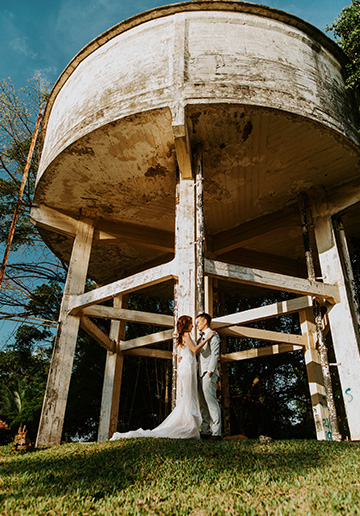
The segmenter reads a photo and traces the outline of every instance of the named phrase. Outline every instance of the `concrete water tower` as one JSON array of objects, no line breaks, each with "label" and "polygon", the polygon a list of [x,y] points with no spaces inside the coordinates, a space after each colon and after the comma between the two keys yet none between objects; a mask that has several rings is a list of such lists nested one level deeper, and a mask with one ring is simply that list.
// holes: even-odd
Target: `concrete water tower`
[{"label": "concrete water tower", "polygon": [[[222,334],[264,340],[266,347],[222,356],[223,362],[304,349],[318,439],[329,438],[328,412],[315,333],[312,305],[314,299],[328,309],[327,320],[331,331],[352,440],[360,438],[360,365],[358,325],[346,279],[343,249],[335,235],[331,217],[360,200],[359,165],[360,145],[354,98],[344,89],[344,57],[337,45],[312,26],[298,18],[275,9],[240,1],[189,1],[148,11],[116,25],[89,43],[68,65],[53,88],[43,121],[44,145],[38,173],[32,218],[47,245],[69,265],[60,318],[36,445],[42,447],[60,443],[76,340],[79,324],[108,350],[98,439],[107,439],[116,426],[123,356],[130,353],[171,359],[171,353],[156,349],[156,343],[171,339],[175,320],[169,316],[131,311],[126,308],[126,295],[132,292],[148,292],[151,288],[175,295],[175,315],[194,314],[202,308],[212,311],[212,283],[218,281],[224,291],[257,287],[295,293],[295,299],[213,319]],[[255,329],[246,325],[260,319],[299,312],[302,334],[294,335]],[[321,279],[312,277],[306,270],[303,237],[304,223],[299,206],[299,195],[312,222]],[[149,322],[170,329],[131,341],[123,340],[126,321]],[[109,336],[99,330],[90,317],[104,317],[112,320]],[[83,293],[87,274],[99,285],[94,291]],[[113,307],[102,304],[113,298]]]}]

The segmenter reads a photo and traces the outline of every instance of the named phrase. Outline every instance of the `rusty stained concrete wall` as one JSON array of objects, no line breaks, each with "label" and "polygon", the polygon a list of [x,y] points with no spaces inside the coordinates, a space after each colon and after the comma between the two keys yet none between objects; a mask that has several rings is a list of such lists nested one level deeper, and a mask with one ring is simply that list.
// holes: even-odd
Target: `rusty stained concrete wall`
[{"label": "rusty stained concrete wall", "polygon": [[[206,231],[209,236],[277,210],[296,201],[298,193],[316,187],[331,189],[358,176],[360,156],[354,106],[344,87],[339,54],[334,44],[318,31],[300,20],[275,10],[243,2],[190,2],[157,9],[149,15],[141,15],[100,36],[79,54],[64,72],[50,99],[45,118],[46,137],[37,180],[35,203],[47,205],[77,218],[82,207],[94,207],[100,219],[142,225],[152,230],[174,231],[177,164],[173,126],[186,123],[192,148],[201,143],[204,147],[204,198]],[[143,264],[161,259],[161,252],[115,242],[106,244],[116,278]],[[289,257],[302,257],[301,235],[289,230],[255,242],[248,242],[247,249]],[[57,236],[44,232],[44,240],[66,260],[68,245]],[[102,270],[104,248],[94,249],[90,270]],[[108,275],[98,278],[102,282],[111,280]]]},{"label": "rusty stained concrete wall", "polygon": [[296,28],[279,21],[241,12],[217,12],[206,11],[179,13],[147,22],[115,37],[94,51],[73,71],[55,99],[46,130],[46,139],[39,174],[39,178],[53,159],[70,144],[99,127],[134,113],[169,106],[175,118],[179,109],[188,103],[227,102],[263,106],[293,113],[316,120],[357,141],[351,107],[347,105],[340,64],[334,56],[316,41]]}]

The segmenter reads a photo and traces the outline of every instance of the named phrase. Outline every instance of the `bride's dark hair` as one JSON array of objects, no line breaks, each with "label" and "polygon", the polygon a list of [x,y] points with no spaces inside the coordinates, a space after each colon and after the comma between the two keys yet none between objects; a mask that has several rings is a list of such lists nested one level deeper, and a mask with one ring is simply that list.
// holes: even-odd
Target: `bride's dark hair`
[{"label": "bride's dark hair", "polygon": [[180,316],[177,322],[177,334],[178,332],[177,343],[178,345],[183,346],[183,342],[182,339],[185,332],[189,331],[189,328],[192,322],[192,318],[190,316],[184,315]]}]

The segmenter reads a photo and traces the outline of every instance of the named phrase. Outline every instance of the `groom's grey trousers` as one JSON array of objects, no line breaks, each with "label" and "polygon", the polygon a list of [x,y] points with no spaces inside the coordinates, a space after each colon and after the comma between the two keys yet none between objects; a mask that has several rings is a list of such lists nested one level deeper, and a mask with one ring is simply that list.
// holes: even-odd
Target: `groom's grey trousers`
[{"label": "groom's grey trousers", "polygon": [[216,390],[217,374],[213,373],[211,378],[207,372],[201,377],[199,377],[199,400],[202,419],[202,434],[211,434],[214,436],[221,436],[221,410],[216,395]]},{"label": "groom's grey trousers", "polygon": [[[216,332],[200,351],[198,356],[199,392],[199,397],[200,409],[202,417],[202,434],[211,434],[214,436],[221,436],[221,413],[220,406],[216,397],[216,383],[218,375],[218,360],[220,353],[220,346],[221,340],[219,334]],[[209,376],[208,372],[213,374]]]}]

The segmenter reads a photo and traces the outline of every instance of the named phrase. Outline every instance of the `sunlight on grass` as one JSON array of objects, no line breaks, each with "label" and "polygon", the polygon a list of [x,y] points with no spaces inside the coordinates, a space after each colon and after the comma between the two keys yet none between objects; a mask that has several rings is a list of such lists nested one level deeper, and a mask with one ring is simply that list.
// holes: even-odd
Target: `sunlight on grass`
[{"label": "sunlight on grass", "polygon": [[95,515],[128,514],[195,515],[200,516],[225,514],[236,515],[359,515],[360,498],[359,461],[360,444],[307,441],[279,441],[264,445],[256,441],[232,441],[210,442],[157,439],[132,439],[101,443],[76,443],[20,454],[13,451],[11,447],[0,447],[0,514],[8,516],[43,515]]}]

